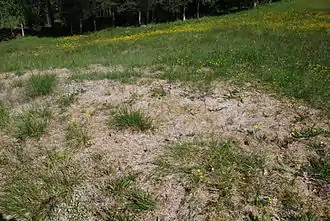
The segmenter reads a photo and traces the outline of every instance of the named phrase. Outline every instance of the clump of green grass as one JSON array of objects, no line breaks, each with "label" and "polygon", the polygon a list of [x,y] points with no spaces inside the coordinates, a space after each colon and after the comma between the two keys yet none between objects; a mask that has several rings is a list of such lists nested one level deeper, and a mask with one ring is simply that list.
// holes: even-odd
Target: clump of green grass
[{"label": "clump of green grass", "polygon": [[66,132],[66,140],[68,145],[74,148],[87,147],[90,145],[90,140],[91,138],[88,131],[88,121],[87,117],[82,118],[84,119],[76,120],[72,120],[68,122]]},{"label": "clump of green grass", "polygon": [[113,111],[110,121],[116,126],[121,129],[130,129],[138,131],[144,131],[152,129],[152,121],[149,117],[144,115],[142,111],[138,110],[134,110],[133,108],[125,106],[118,108],[114,113]]},{"label": "clump of green grass", "polygon": [[82,181],[83,177],[76,164],[67,153],[51,153],[39,147],[32,155],[31,149],[27,149],[23,146],[13,147],[7,151],[8,159],[5,165],[1,165],[6,169],[3,171],[7,181],[2,186],[2,191],[0,199],[0,209],[2,213],[12,216],[20,220],[52,220],[55,210],[64,203],[69,203],[74,188]]},{"label": "clump of green grass", "polygon": [[109,207],[101,211],[98,211],[98,215],[104,220],[131,220],[138,214],[142,212],[154,210],[156,206],[156,202],[152,195],[140,189],[136,186],[136,173],[131,175],[125,176],[114,180],[107,185],[104,190],[106,194],[114,200]]},{"label": "clump of green grass", "polygon": [[4,104],[4,103],[0,101],[0,129],[5,128],[9,122],[10,119],[9,110]]},{"label": "clump of green grass", "polygon": [[75,102],[76,100],[75,94],[73,93],[68,93],[70,94],[65,94],[59,97],[59,100],[58,98],[57,102],[60,108],[64,108],[69,106]]},{"label": "clump of green grass", "polygon": [[35,75],[30,77],[27,82],[26,89],[26,93],[29,97],[33,98],[39,96],[46,95],[52,93],[57,83],[57,80],[55,75],[51,75],[47,74],[49,75]]},{"label": "clump of green grass", "polygon": [[39,107],[33,107],[29,109],[25,110],[19,115],[17,117],[14,123],[15,129],[15,136],[17,139],[24,140],[29,137],[33,138],[37,138],[41,136],[45,131],[49,123],[51,115],[51,112],[49,108],[45,107]]}]

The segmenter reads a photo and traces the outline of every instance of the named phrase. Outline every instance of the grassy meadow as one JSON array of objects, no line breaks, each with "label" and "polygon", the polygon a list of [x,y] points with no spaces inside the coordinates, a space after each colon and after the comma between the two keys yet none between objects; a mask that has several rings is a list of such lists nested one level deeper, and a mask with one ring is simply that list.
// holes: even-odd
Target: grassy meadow
[{"label": "grassy meadow", "polygon": [[[223,77],[231,79],[246,81],[259,81],[285,95],[304,100],[316,107],[330,110],[329,78],[330,74],[329,35],[330,24],[329,5],[328,1],[320,0],[310,3],[305,0],[287,1],[262,7],[258,9],[217,17],[210,17],[184,22],[180,21],[166,24],[157,24],[142,28],[136,28],[132,27],[111,29],[86,35],[58,38],[42,38],[30,37],[0,44],[0,71],[18,71],[34,69],[67,68],[73,69],[91,64],[114,65],[122,65],[126,67],[135,67],[161,65],[172,67],[181,66],[177,72],[172,70],[160,77],[174,81],[190,81],[208,83]],[[205,74],[195,73],[198,69],[203,67],[210,68],[210,72]]]},{"label": "grassy meadow", "polygon": [[0,43],[0,215],[23,220],[108,220],[115,221],[138,220],[189,220],[268,221],[272,220],[323,221],[330,220],[330,34],[330,0],[284,0],[253,9],[232,14],[137,27],[120,27],[83,35],[55,38],[28,37]]}]

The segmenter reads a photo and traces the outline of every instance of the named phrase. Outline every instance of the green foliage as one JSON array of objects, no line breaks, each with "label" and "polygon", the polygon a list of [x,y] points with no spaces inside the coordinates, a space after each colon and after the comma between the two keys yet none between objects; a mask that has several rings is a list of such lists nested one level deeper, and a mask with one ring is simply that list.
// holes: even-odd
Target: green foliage
[{"label": "green foliage", "polygon": [[26,94],[30,97],[33,98],[39,96],[50,94],[54,89],[57,83],[56,76],[54,75],[33,75],[35,76],[31,76],[27,82],[26,90]]},{"label": "green foliage", "polygon": [[51,112],[49,108],[43,107],[32,107],[32,108],[25,110],[19,115],[15,118],[14,122],[15,130],[15,136],[17,139],[24,140],[29,137],[33,138],[37,138],[41,136],[45,131],[49,123],[50,118],[51,116]]},{"label": "green foliage", "polygon": [[143,114],[140,110],[135,110],[130,107],[124,106],[119,108],[114,112],[112,113],[110,117],[110,121],[114,123],[113,124],[119,128],[124,129],[130,129],[138,131],[144,131],[152,129],[152,120],[148,117]]},{"label": "green foliage", "polygon": [[6,153],[9,158],[6,164],[1,166],[5,169],[6,181],[2,187],[4,189],[0,198],[0,209],[2,213],[13,216],[16,218],[24,220],[45,220],[52,219],[53,213],[61,204],[69,202],[74,188],[80,183],[83,177],[78,168],[69,155],[65,153],[51,153],[40,148],[31,154],[31,149],[19,146],[10,148]]}]

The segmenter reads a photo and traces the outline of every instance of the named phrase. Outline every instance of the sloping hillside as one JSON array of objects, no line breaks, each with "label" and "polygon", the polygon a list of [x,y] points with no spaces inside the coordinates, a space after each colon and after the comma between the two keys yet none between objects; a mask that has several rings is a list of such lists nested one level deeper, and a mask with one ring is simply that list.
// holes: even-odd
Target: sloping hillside
[{"label": "sloping hillside", "polygon": [[239,220],[330,220],[330,124],[329,120],[330,98],[330,55],[329,51],[330,5],[328,1],[291,0],[275,3],[252,10],[221,16],[135,28],[116,28],[86,35],[61,38],[40,38],[30,37],[0,43],[0,198],[0,213],[23,220]]}]

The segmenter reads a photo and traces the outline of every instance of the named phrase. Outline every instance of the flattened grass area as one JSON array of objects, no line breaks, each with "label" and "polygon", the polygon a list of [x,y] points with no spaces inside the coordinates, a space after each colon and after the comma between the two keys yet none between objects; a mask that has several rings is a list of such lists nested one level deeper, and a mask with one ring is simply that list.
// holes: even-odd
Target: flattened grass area
[{"label": "flattened grass area", "polygon": [[[173,23],[152,25],[145,28],[118,28],[106,30],[86,35],[60,38],[40,38],[32,37],[6,42],[0,44],[0,71],[14,71],[28,69],[43,69],[67,67],[69,68],[84,67],[91,64],[116,65],[122,65],[130,68],[138,66],[166,65],[176,70],[170,70],[161,77],[174,81],[190,81],[208,84],[213,81],[223,78],[234,79],[240,81],[257,81],[287,96],[298,98],[306,101],[312,105],[326,110],[330,110],[330,95],[329,84],[330,80],[329,29],[330,16],[327,12],[330,8],[328,0],[319,0],[311,2],[304,0],[289,0],[268,5],[256,9],[219,17],[210,17],[182,22],[178,21]],[[211,71],[202,73],[196,70],[206,66]],[[119,78],[113,75],[103,75],[96,78]],[[74,76],[83,79],[92,76]]]}]

